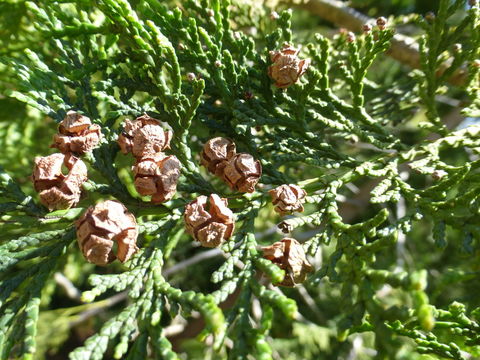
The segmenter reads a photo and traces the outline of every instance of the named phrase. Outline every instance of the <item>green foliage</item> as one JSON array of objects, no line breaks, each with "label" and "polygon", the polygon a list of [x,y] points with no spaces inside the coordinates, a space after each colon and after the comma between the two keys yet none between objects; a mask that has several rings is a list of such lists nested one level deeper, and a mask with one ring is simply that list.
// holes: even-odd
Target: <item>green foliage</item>
[{"label": "green foliage", "polygon": [[[183,351],[192,358],[269,359],[281,357],[302,359],[341,358],[350,354],[367,359],[421,358],[421,353],[457,360],[479,355],[480,310],[478,272],[480,182],[479,173],[480,125],[452,129],[445,122],[448,109],[442,99],[463,107],[464,115],[479,116],[479,5],[466,8],[464,1],[440,0],[435,19],[418,18],[420,68],[409,73],[384,58],[395,32],[389,26],[358,35],[353,41],[341,33],[331,39],[318,33],[304,46],[301,56],[313,62],[299,82],[285,90],[275,89],[266,71],[271,62],[267,52],[281,48],[282,42],[303,43],[292,27],[292,10],[282,11],[278,20],[265,18],[268,9],[245,3],[214,0],[185,0],[180,8],[152,0],[84,0],[80,1],[14,1],[0,4],[1,20],[6,9],[13,14],[0,31],[1,146],[5,155],[0,161],[0,199],[0,358],[44,358],[70,337],[64,333],[86,320],[90,311],[104,311],[104,321],[88,339],[70,352],[69,359],[178,359]],[[49,213],[37,202],[28,178],[34,156],[48,153],[48,140],[69,109],[80,110],[101,126],[105,141],[85,158],[89,166],[89,180],[84,186],[85,196],[77,208]],[[142,200],[132,188],[129,160],[118,154],[116,142],[122,119],[147,113],[168,123],[175,129],[171,151],[184,165],[176,199],[156,206]],[[74,221],[96,200],[113,197],[123,202],[136,217],[140,227],[139,251],[128,264],[97,268],[84,262],[75,243]],[[198,166],[202,143],[216,134],[234,139],[240,151],[249,152],[263,164],[262,184],[252,195],[232,192]],[[185,204],[199,195],[214,193],[227,197],[236,217],[236,234],[218,250],[200,250],[184,232],[182,215]],[[280,231],[302,240],[316,268],[305,284],[289,290],[270,285],[283,279],[284,272],[262,257],[258,247],[280,239]],[[287,183],[297,184],[307,191],[305,214],[279,219],[272,209],[268,189]],[[168,332],[181,320],[195,322],[200,315],[205,323],[195,340],[180,349]],[[55,333],[40,331],[56,313],[60,342],[48,341]],[[64,291],[55,287],[55,279],[63,273],[70,279]],[[359,201],[361,210],[348,216],[346,206]],[[82,295],[64,295],[73,287],[82,289]],[[465,74],[460,82],[451,81],[460,70]],[[365,344],[365,353],[358,353],[358,339]],[[389,2],[398,7],[406,2]]]}]

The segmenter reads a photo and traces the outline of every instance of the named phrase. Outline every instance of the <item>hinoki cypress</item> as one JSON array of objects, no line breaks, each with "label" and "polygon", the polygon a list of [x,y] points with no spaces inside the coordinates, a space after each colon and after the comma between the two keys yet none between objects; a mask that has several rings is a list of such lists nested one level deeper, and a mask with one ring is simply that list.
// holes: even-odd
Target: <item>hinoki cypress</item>
[{"label": "hinoki cypress", "polygon": [[[311,0],[306,9],[329,9],[326,19],[346,22],[346,28],[331,36],[302,31],[302,22],[317,27],[314,15],[278,4],[277,12],[249,1],[187,0],[180,3],[145,0],[19,1],[0,2],[0,108],[5,119],[0,119],[0,329],[0,359],[43,359],[56,354],[73,360],[210,358],[221,359],[424,358],[472,359],[480,355],[480,314],[478,256],[480,240],[480,125],[473,123],[480,113],[480,9],[477,1],[439,0],[434,14],[393,17],[358,24],[358,16],[335,0]],[[94,226],[89,214],[109,203],[130,220],[116,222],[115,231],[108,233]],[[88,181],[82,168],[73,196],[65,182],[73,164],[62,164],[73,153],[88,170]],[[400,29],[407,22],[417,39],[409,45],[407,61],[399,53]],[[93,234],[107,242],[77,244],[75,224],[88,225],[87,237]],[[47,157],[60,161],[47,177],[31,170]],[[85,334],[71,335],[88,319],[95,319]],[[54,204],[41,196],[47,189],[61,199]],[[411,70],[388,58],[388,54],[416,68]],[[98,218],[105,222],[113,211],[105,211]],[[53,146],[66,155],[48,150],[53,136]],[[181,342],[172,335],[191,338]]]}]

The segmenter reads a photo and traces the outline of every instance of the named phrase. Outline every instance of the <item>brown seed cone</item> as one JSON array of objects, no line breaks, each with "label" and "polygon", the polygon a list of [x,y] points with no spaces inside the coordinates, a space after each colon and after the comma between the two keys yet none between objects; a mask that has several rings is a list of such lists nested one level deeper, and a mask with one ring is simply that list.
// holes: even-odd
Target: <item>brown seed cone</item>
[{"label": "brown seed cone", "polygon": [[152,202],[157,203],[162,203],[171,199],[176,192],[177,182],[180,175],[181,164],[175,156],[167,156],[161,153],[159,153],[154,156],[150,156],[139,159],[133,169],[135,177],[135,181],[134,183],[137,190],[142,196],[152,196]]},{"label": "brown seed cone", "polygon": [[296,284],[304,282],[308,273],[314,270],[311,264],[307,260],[303,247],[298,241],[292,238],[285,238],[269,246],[262,248],[263,252],[263,257],[271,261],[277,265],[282,269],[285,270],[285,276],[282,282],[275,284],[281,286],[292,287]]},{"label": "brown seed cone", "polygon": [[260,161],[254,159],[250,154],[242,153],[238,153],[228,161],[223,170],[223,180],[233,189],[235,189],[241,192],[254,192],[256,184],[257,184],[262,173],[262,169]]},{"label": "brown seed cone", "polygon": [[128,154],[130,151],[135,157],[140,158],[148,156],[154,156],[155,154],[170,148],[170,142],[173,135],[173,130],[169,125],[151,117],[145,114],[132,121],[128,119],[124,122],[123,132],[119,136],[118,143],[123,154]]},{"label": "brown seed cone", "polygon": [[205,247],[217,247],[232,236],[235,226],[233,213],[228,207],[227,199],[221,198],[215,194],[211,194],[209,200],[209,207],[207,207],[207,197],[203,195],[199,197],[185,207],[184,218],[187,232],[191,235]]},{"label": "brown seed cone", "polygon": [[231,158],[236,154],[236,147],[234,143],[230,140],[225,138],[220,137],[216,137],[211,139],[205,144],[201,153],[201,162],[211,173],[221,177],[223,176],[223,170],[226,165],[227,161]]},{"label": "brown seed cone", "polygon": [[294,211],[303,212],[304,208],[302,204],[306,195],[306,193],[303,189],[296,185],[291,184],[289,185],[284,184],[276,188],[268,191],[272,198],[272,202],[275,206],[275,211],[283,215],[294,212]]},{"label": "brown seed cone", "polygon": [[[124,205],[116,201],[108,200],[90,207],[76,223],[78,244],[84,256],[88,261],[97,265],[107,265],[117,258],[123,263],[129,260],[138,249],[136,242],[138,235],[138,230],[136,220],[133,214],[128,211]],[[114,242],[117,242],[117,252],[116,257],[113,251]]]},{"label": "brown seed cone", "polygon": [[277,51],[270,51],[270,56],[272,63],[268,69],[268,74],[275,82],[275,86],[279,88],[286,88],[298,81],[298,80],[307,70],[310,64],[310,59],[306,59],[300,60],[298,57],[299,50],[289,44],[284,44],[281,50]]},{"label": "brown seed cone", "polygon": [[59,133],[54,135],[52,147],[57,148],[63,153],[68,153],[72,152],[80,155],[90,151],[98,145],[102,137],[100,126],[95,124],[92,124],[89,118],[74,111],[69,111],[64,119],[59,126]]},{"label": "brown seed cone", "polygon": [[[87,179],[87,168],[84,162],[70,154],[65,155],[60,153],[56,153],[45,157],[36,157],[32,177],[33,184],[35,189],[39,194],[40,200],[50,211],[70,208],[74,206],[79,202],[81,193],[81,186]],[[63,174],[62,169],[64,165],[68,170],[68,174]]]}]

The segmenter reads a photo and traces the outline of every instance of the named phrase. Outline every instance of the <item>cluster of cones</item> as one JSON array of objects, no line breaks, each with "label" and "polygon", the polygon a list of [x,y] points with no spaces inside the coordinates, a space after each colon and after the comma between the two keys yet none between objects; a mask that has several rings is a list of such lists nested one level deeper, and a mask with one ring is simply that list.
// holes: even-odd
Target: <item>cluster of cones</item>
[{"label": "cluster of cones", "polygon": [[[87,165],[79,158],[95,148],[101,142],[102,136],[100,125],[92,124],[90,119],[86,116],[74,111],[69,111],[58,127],[58,133],[54,135],[52,147],[57,148],[60,152],[48,156],[35,158],[32,179],[35,189],[39,194],[40,201],[50,210],[59,210],[68,209],[77,205],[81,196],[81,186],[87,179]],[[89,207],[77,222],[77,238],[79,246],[83,254],[88,261],[98,265],[106,265],[117,258],[123,262],[127,261],[137,249],[136,242],[138,232],[135,218],[120,202],[108,200]],[[113,250],[115,242],[117,246],[117,255],[114,254]]]},{"label": "cluster of cones", "polygon": [[[233,189],[242,192],[253,192],[261,176],[261,163],[248,153],[236,153],[236,146],[231,140],[220,137],[210,139],[204,146],[201,155],[201,162],[211,173],[219,177]],[[235,221],[233,212],[228,207],[228,202],[226,198],[221,198],[216,194],[212,194],[208,197],[203,195],[198,197],[186,206],[184,216],[187,232],[191,235],[205,247],[218,247],[232,236],[235,228]],[[286,272],[284,280],[276,285],[292,286],[305,280],[307,273],[313,270],[312,266],[308,263],[302,245],[292,238],[285,238],[280,241],[263,248],[264,257],[277,265]],[[305,191],[296,185],[282,185],[269,191],[276,211],[283,215],[297,211],[302,213],[304,199],[306,195]]]},{"label": "cluster of cones", "polygon": [[50,211],[54,210],[67,209],[75,206],[79,202],[81,194],[81,186],[87,179],[87,168],[84,162],[80,158],[80,156],[90,151],[97,146],[100,141],[102,136],[99,126],[91,123],[89,118],[74,111],[69,111],[64,119],[59,125],[58,133],[54,135],[53,144],[50,146],[56,148],[61,152],[43,157],[36,157],[33,172],[32,178],[35,190],[39,193],[40,200]]},{"label": "cluster of cones", "polygon": [[123,130],[118,139],[118,143],[123,154],[132,153],[136,160],[135,164],[132,168],[135,178],[134,185],[139,194],[143,196],[151,196],[152,203],[162,203],[171,199],[176,192],[177,184],[180,173],[181,165],[178,159],[173,155],[167,155],[163,152],[170,148],[170,144],[173,134],[173,130],[169,125],[147,115],[143,115],[132,121],[127,119],[124,124]]},{"label": "cluster of cones", "polygon": [[[80,199],[82,185],[87,179],[87,167],[79,157],[95,148],[102,139],[100,127],[91,123],[90,118],[70,110],[59,126],[59,131],[54,137],[52,147],[58,148],[61,152],[49,156],[36,158],[32,179],[41,201],[51,210],[66,209],[76,205]],[[133,121],[126,120],[118,140],[121,151],[125,154],[132,153],[136,161],[132,169],[135,176],[135,187],[141,195],[150,196],[153,203],[160,203],[170,200],[175,194],[181,166],[179,160],[173,155],[167,155],[163,152],[169,148],[173,133],[171,126],[144,114]],[[76,223],[79,247],[88,261],[98,265],[106,265],[117,259],[125,263],[138,249],[136,245],[138,229],[135,217],[118,201],[107,200],[90,207]],[[248,153],[237,153],[235,144],[230,139],[215,137],[206,143],[201,154],[201,162],[211,173],[219,177],[233,190],[253,193],[262,173],[261,163]],[[235,227],[234,213],[228,208],[228,200],[213,193],[209,196],[200,196],[186,206],[184,216],[187,232],[205,247],[217,247],[233,235]],[[263,249],[265,257],[287,271],[287,276],[279,285],[290,286],[303,281],[307,273],[312,270],[301,245],[294,239],[286,238]],[[303,211],[303,202],[306,195],[305,191],[296,185],[282,185],[269,191],[276,211],[283,215],[297,211]]]}]

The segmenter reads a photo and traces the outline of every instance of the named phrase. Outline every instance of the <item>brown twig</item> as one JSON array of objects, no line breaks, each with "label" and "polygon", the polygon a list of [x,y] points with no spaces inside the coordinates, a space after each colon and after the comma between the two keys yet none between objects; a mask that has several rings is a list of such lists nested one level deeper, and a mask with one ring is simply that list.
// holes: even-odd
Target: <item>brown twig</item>
[{"label": "brown twig", "polygon": [[[352,31],[362,32],[363,25],[367,23],[374,24],[375,20],[349,7],[343,2],[335,0],[306,0],[299,4],[295,4],[324,19],[340,27],[346,28]],[[390,49],[387,52],[388,55],[403,64],[415,69],[420,68],[420,57],[418,45],[414,39],[408,36],[397,33],[393,37]],[[447,80],[453,85],[460,86],[465,83],[467,76],[465,69],[460,68]],[[450,65],[446,62],[438,72],[439,76]]]}]

